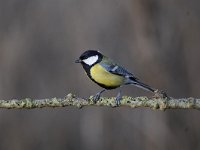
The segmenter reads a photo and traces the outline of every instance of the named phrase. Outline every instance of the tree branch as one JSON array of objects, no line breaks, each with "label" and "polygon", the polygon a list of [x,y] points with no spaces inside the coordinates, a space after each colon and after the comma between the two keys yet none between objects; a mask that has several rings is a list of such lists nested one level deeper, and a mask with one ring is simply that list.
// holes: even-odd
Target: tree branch
[{"label": "tree branch", "polygon": [[[68,94],[65,98],[61,98],[41,99],[33,99],[27,98],[19,100],[15,99],[11,100],[0,100],[0,108],[8,108],[6,109],[16,108],[20,109],[22,108],[31,109],[35,108],[52,107],[59,107],[74,106],[80,108],[84,107],[85,106],[101,106],[116,107],[115,100],[115,98],[113,98],[101,97],[100,100],[95,103],[92,100],[92,96],[88,99],[79,98],[72,94]],[[158,109],[162,110],[169,109],[200,109],[200,99],[190,98],[183,98],[179,99],[169,98],[157,98],[137,97],[132,98],[134,97],[123,96],[121,102],[120,107],[123,106],[127,106],[132,108],[143,107],[148,107],[154,109]]]}]

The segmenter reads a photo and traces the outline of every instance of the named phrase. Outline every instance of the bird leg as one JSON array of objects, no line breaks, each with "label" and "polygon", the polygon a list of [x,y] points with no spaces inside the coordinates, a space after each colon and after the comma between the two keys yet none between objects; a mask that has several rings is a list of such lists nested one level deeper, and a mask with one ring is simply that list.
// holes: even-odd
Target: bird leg
[{"label": "bird leg", "polygon": [[115,99],[116,105],[119,106],[120,104],[120,102],[122,98],[121,94],[121,90],[120,90],[117,95]]},{"label": "bird leg", "polygon": [[104,88],[103,90],[97,93],[93,96],[93,102],[95,102],[95,103],[99,100],[101,95],[105,90]]}]

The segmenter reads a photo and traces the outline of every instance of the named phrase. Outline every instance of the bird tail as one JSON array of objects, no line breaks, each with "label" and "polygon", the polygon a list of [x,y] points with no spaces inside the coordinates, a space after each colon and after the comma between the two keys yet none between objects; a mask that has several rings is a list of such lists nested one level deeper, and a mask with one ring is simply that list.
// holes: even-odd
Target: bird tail
[{"label": "bird tail", "polygon": [[153,88],[148,85],[143,83],[140,81],[138,81],[140,80],[134,77],[129,77],[130,81],[131,79],[131,84],[133,84],[138,87],[151,92],[155,92],[157,90]]}]

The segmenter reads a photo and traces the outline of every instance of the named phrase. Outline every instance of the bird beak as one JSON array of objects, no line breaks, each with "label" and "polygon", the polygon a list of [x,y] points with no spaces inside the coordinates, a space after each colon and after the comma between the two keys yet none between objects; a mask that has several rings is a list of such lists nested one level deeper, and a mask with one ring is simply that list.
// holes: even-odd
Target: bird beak
[{"label": "bird beak", "polygon": [[74,62],[77,63],[81,63],[83,61],[79,59],[78,59]]}]

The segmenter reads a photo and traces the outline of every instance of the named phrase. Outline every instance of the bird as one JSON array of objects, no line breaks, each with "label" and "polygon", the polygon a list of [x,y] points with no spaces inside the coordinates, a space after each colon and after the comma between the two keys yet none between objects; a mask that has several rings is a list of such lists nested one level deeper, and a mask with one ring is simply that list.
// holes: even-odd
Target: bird
[{"label": "bird", "polygon": [[[100,51],[96,50],[87,50],[81,54],[79,58],[74,62],[76,63],[80,63],[85,71],[85,72],[90,79],[104,89],[94,95],[93,97],[93,101],[95,102],[99,100],[102,93],[107,90],[110,90],[122,87],[124,85],[130,85],[128,84],[134,85],[147,91],[153,92],[153,93],[157,90],[142,82],[125,68],[119,65],[114,61],[108,57],[102,54]],[[121,98],[121,91],[120,89],[115,99],[117,105],[121,104],[120,103]]]}]

